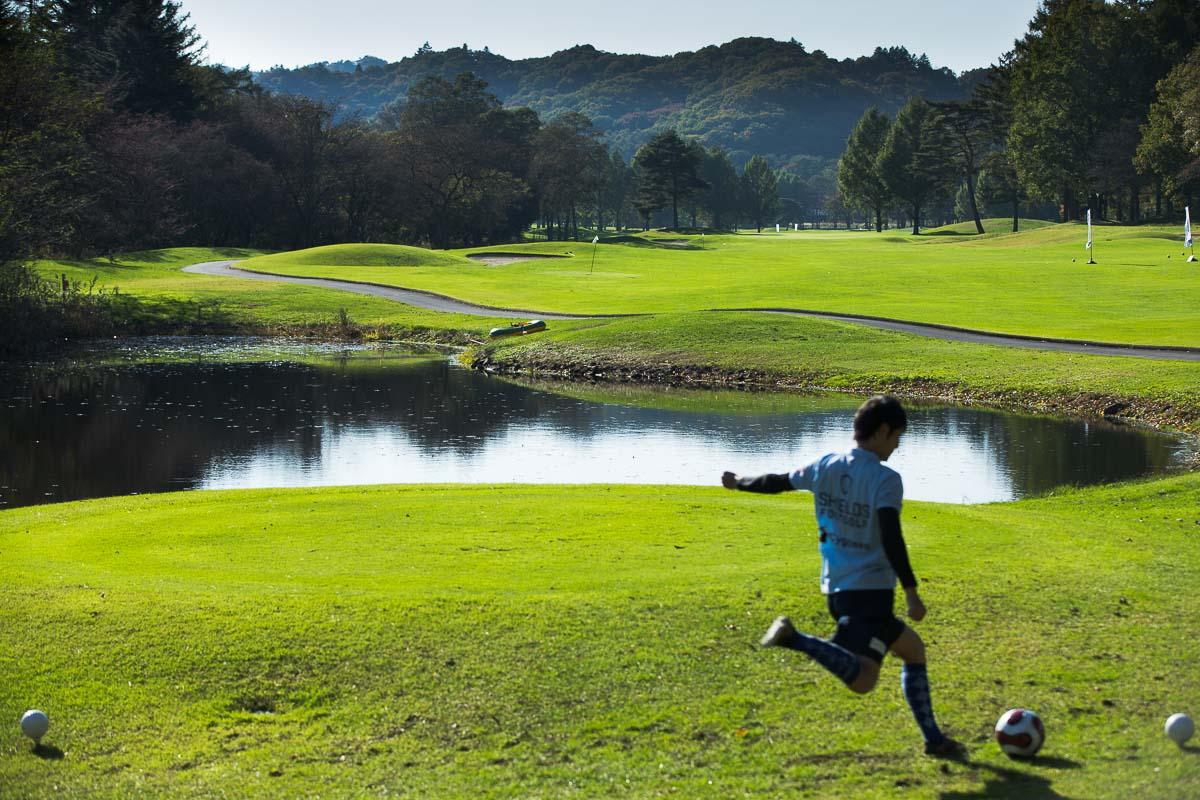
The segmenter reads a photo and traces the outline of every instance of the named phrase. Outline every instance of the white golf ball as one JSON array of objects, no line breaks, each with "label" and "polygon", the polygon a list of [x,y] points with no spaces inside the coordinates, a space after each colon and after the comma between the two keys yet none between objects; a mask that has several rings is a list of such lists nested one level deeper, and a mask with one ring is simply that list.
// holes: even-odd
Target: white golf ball
[{"label": "white golf ball", "polygon": [[26,712],[22,717],[20,723],[22,732],[28,737],[36,741],[41,739],[47,732],[50,724],[48,717],[44,712],[34,709]]},{"label": "white golf ball", "polygon": [[1177,713],[1170,716],[1167,720],[1165,726],[1165,731],[1166,735],[1177,743],[1181,745],[1188,741],[1194,733],[1194,724],[1192,719],[1188,715],[1181,713]]}]

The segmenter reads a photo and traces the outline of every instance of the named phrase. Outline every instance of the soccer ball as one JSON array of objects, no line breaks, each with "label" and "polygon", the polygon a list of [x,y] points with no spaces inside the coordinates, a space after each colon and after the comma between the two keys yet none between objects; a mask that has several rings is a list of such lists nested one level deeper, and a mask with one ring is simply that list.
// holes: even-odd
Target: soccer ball
[{"label": "soccer ball", "polygon": [[1178,713],[1170,716],[1166,722],[1165,729],[1166,735],[1179,744],[1182,745],[1188,741],[1194,733],[1194,724],[1192,719],[1187,715],[1182,713]]},{"label": "soccer ball", "polygon": [[26,712],[22,717],[20,723],[22,732],[28,737],[38,742],[47,733],[49,726],[49,720],[46,714],[39,710],[34,709]]},{"label": "soccer ball", "polygon": [[1005,711],[998,720],[995,728],[996,738],[1002,751],[1011,758],[1028,758],[1033,756],[1040,750],[1045,738],[1044,726],[1039,716],[1033,711],[1018,708]]}]

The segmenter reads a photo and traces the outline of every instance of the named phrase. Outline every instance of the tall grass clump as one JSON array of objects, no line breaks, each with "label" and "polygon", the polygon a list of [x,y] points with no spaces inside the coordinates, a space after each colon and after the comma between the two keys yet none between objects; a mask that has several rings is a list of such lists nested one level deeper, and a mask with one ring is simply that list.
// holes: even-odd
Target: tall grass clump
[{"label": "tall grass clump", "polygon": [[57,283],[46,279],[29,266],[14,262],[0,266],[0,356],[31,354],[46,351],[62,344],[65,340],[128,333],[135,318],[137,301],[132,297],[121,295],[118,289],[97,289],[95,278],[88,284],[63,278]]}]

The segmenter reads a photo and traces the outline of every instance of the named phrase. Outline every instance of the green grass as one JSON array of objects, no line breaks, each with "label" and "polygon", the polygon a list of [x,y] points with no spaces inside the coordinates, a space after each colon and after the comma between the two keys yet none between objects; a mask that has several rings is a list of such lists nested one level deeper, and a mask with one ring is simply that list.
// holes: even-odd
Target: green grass
[{"label": "green grass", "polygon": [[[787,612],[805,629],[831,629],[817,590],[817,562],[809,495],[766,497],[689,487],[410,486],[186,493],[95,501],[0,511],[0,720],[0,795],[38,798],[319,796],[502,797],[891,797],[898,793],[920,797],[1189,797],[1200,793],[1200,753],[1177,748],[1161,734],[1164,718],[1174,711],[1200,712],[1200,683],[1187,637],[1200,609],[1200,474],[1065,493],[1035,500],[973,507],[907,504],[906,535],[931,615],[917,627],[928,644],[935,704],[944,725],[971,744],[972,764],[942,766],[918,754],[918,734],[898,689],[898,668],[890,660],[875,694],[858,698],[799,655],[757,649],[753,642],[776,613]],[[999,712],[1014,705],[1035,708],[1049,727],[1044,759],[1027,764],[1006,760],[989,739]],[[28,706],[46,709],[59,759],[36,757],[14,723]]]},{"label": "green grass", "polygon": [[[957,235],[978,237],[975,226],[973,221],[970,221],[921,230],[923,235]],[[985,218],[981,219],[986,236],[1012,235],[1012,217],[1001,217],[999,218]],[[1057,223],[1035,219],[1019,218],[1018,232],[1021,233],[1055,225]]]},{"label": "green grass", "polygon": [[380,267],[291,264],[286,253],[273,257],[271,271],[308,276],[340,277],[438,292],[485,305],[574,313],[672,312],[727,307],[791,307],[938,323],[989,331],[1110,342],[1200,347],[1200,267],[1183,263],[1179,231],[1170,228],[1097,226],[1095,237],[1096,266],[1087,266],[1083,226],[1068,223],[1002,236],[911,235],[899,232],[804,232],[666,237],[686,240],[687,248],[622,241],[597,245],[594,271],[591,243],[566,242],[482,248],[491,251],[573,255],[571,259],[542,259],[495,268],[482,265]]},{"label": "green grass", "polygon": [[[158,317],[163,324],[203,329],[205,324],[218,329],[285,333],[304,332],[334,325],[341,309],[346,309],[352,322],[401,334],[426,331],[452,331],[479,337],[503,319],[437,313],[387,300],[325,289],[184,273],[182,267],[205,261],[251,259],[262,255],[261,251],[224,248],[174,248],[118,255],[113,261],[105,258],[36,262],[38,269],[50,279],[64,273],[72,280],[90,283],[95,277],[98,288],[117,289],[142,301],[147,314]],[[374,258],[386,248],[405,252],[418,249],[389,246],[344,247],[346,261],[368,252]],[[456,263],[464,259],[432,253],[431,260],[446,259]]]},{"label": "green grass", "polygon": [[591,371],[657,376],[679,370],[679,379],[711,377],[766,381],[774,384],[862,391],[891,391],[899,394],[970,400],[1063,413],[1097,415],[1115,401],[1132,403],[1128,415],[1146,422],[1200,431],[1200,363],[1194,362],[1086,355],[956,343],[845,323],[775,314],[689,313],[571,323],[552,323],[547,333],[488,346],[484,351],[496,364],[513,369],[533,369],[581,376]]},{"label": "green grass", "polygon": [[240,265],[244,268],[270,272],[275,265],[344,267],[349,266],[387,267],[466,266],[473,263],[461,256],[412,246],[382,244],[345,244],[316,247],[303,250],[255,257],[247,260]]}]

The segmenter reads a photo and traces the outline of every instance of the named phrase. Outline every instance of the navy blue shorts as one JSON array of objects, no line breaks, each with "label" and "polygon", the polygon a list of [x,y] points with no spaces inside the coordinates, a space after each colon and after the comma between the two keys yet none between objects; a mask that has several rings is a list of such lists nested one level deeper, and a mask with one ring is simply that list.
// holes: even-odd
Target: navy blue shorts
[{"label": "navy blue shorts", "polygon": [[870,658],[880,663],[890,646],[899,638],[906,626],[894,613],[894,590],[854,590],[837,592],[827,595],[828,609],[837,623],[837,630],[832,641],[856,654]]}]

